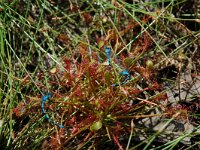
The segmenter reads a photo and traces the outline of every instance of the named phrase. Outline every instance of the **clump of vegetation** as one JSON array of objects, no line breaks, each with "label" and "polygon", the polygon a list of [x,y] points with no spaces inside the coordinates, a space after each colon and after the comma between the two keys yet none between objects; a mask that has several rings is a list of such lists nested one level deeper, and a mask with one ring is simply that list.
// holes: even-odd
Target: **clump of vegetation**
[{"label": "clump of vegetation", "polygon": [[[185,13],[195,14],[195,12],[189,12],[182,8],[187,6],[187,1],[138,2],[130,1],[79,1],[38,1],[34,2],[28,1],[3,2],[0,8],[1,18],[0,22],[1,32],[1,81],[5,83],[1,88],[1,103],[2,111],[0,115],[1,119],[0,132],[1,146],[5,149],[67,149],[138,149],[147,149],[152,148],[161,149],[198,147],[199,143],[196,143],[199,125],[197,121],[199,110],[199,97],[198,92],[190,94],[199,79],[198,69],[200,65],[198,60],[199,56],[198,50],[199,24],[196,18],[190,20],[181,18]],[[188,89],[184,99],[181,93],[182,75],[186,72],[192,77],[193,82]],[[171,98],[171,89],[178,93],[178,100]],[[188,20],[194,22],[194,26],[188,25]],[[184,129],[180,129],[176,124],[181,124]],[[163,136],[171,135],[164,140]],[[181,10],[181,14],[177,12],[177,8]],[[188,126],[186,131],[185,121]],[[185,83],[190,82],[185,79]],[[172,127],[173,123],[176,129]]]}]

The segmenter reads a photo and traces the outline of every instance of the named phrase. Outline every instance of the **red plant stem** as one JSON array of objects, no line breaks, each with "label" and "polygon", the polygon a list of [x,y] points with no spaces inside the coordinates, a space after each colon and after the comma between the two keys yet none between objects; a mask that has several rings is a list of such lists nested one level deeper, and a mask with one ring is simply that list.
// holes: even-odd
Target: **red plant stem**
[{"label": "red plant stem", "polygon": [[142,115],[128,116],[117,116],[112,118],[116,119],[120,119],[133,118],[139,119],[140,118],[146,118],[150,117],[161,116],[166,115],[169,113],[164,113],[162,114],[154,114],[146,115]]}]

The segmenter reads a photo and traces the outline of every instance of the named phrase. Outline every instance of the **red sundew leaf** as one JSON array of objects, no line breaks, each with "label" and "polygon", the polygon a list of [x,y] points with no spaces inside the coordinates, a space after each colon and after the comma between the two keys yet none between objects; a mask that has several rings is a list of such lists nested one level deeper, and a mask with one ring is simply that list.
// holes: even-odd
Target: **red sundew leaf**
[{"label": "red sundew leaf", "polygon": [[95,77],[97,74],[98,68],[98,64],[94,63],[90,66],[89,65],[89,70],[90,76]]},{"label": "red sundew leaf", "polygon": [[122,11],[118,11],[118,15],[117,16],[118,22],[120,22],[123,15],[123,12]]},{"label": "red sundew leaf", "polygon": [[120,143],[119,142],[118,138],[119,140],[119,137],[118,137],[113,134],[112,135],[112,136],[114,140],[114,141],[117,145],[119,149],[120,150],[124,150]]},{"label": "red sundew leaf", "polygon": [[144,16],[142,19],[142,24],[144,24],[152,18],[152,16]]},{"label": "red sundew leaf", "polygon": [[85,44],[81,43],[78,45],[78,49],[79,51],[78,52],[84,57],[83,60],[86,60],[84,59],[89,58],[88,51],[88,46]]},{"label": "red sundew leaf", "polygon": [[103,74],[101,72],[101,75],[98,71],[98,64],[93,64],[89,66],[87,73],[88,76],[87,76],[89,80],[89,83],[91,91],[92,92],[94,93],[97,88],[98,88],[97,83],[96,81],[100,80],[102,78]]},{"label": "red sundew leaf", "polygon": [[62,85],[65,86],[69,87],[73,85],[74,81],[74,78],[77,76],[75,74],[67,73],[66,72],[64,76],[63,74],[63,78],[65,79],[65,83]]},{"label": "red sundew leaf", "polygon": [[152,79],[153,75],[152,71],[146,68],[137,66],[138,67],[134,67],[134,71],[135,70],[140,74],[141,74],[144,79]]},{"label": "red sundew leaf", "polygon": [[79,129],[80,130],[86,126],[90,125],[91,124],[95,121],[96,121],[97,117],[93,115],[89,115],[87,118],[83,118],[78,122],[80,123],[75,123],[77,124],[73,125],[72,131],[72,135],[75,135],[78,131],[79,133]]},{"label": "red sundew leaf", "polygon": [[57,38],[58,40],[59,41],[65,44],[69,44],[69,40],[70,40],[68,36],[65,34],[59,34]]},{"label": "red sundew leaf", "polygon": [[100,105],[100,106],[103,110],[107,108],[108,106],[103,99],[99,99],[98,101]]},{"label": "red sundew leaf", "polygon": [[16,108],[13,108],[12,112],[13,110],[13,113],[18,117],[22,117],[20,116],[24,115],[24,113],[25,113],[27,108],[25,104],[26,103],[20,102]]},{"label": "red sundew leaf", "polygon": [[[67,82],[56,82],[58,81],[54,82],[50,82],[53,84],[59,85],[58,84],[66,89],[70,89],[72,84],[72,81],[70,80],[65,81]],[[59,97],[61,97],[60,95]],[[71,82],[70,83],[70,81],[71,81]]]},{"label": "red sundew leaf", "polygon": [[[110,105],[108,106],[112,105],[112,104],[114,100],[114,98],[115,98],[119,97],[119,93],[121,95],[120,93],[113,90],[113,86],[110,86],[106,92],[104,98],[106,101],[107,102],[111,103],[107,105]],[[112,101],[112,99],[113,99],[113,100]]]},{"label": "red sundew leaf", "polygon": [[122,124],[122,122],[116,122],[115,131],[116,135],[118,135],[119,136],[121,131],[123,131]]},{"label": "red sundew leaf", "polygon": [[65,139],[65,129],[63,128],[59,128],[58,134],[60,139],[61,143],[64,143]]},{"label": "red sundew leaf", "polygon": [[80,77],[85,74],[87,73],[85,72],[87,72],[90,61],[87,59],[83,59],[81,63],[81,64],[76,66],[77,68],[76,74]]},{"label": "red sundew leaf", "polygon": [[188,106],[179,104],[176,104],[176,105],[169,107],[171,108],[166,109],[166,113],[168,117],[172,117],[173,115],[177,113],[177,111],[180,111],[181,113],[177,118],[177,119],[182,120],[186,120],[187,119],[188,121],[188,117],[190,109]]},{"label": "red sundew leaf", "polygon": [[133,69],[139,73],[142,74],[142,72],[143,72],[145,68],[143,67],[137,66],[136,65]]},{"label": "red sundew leaf", "polygon": [[168,98],[167,94],[165,93],[161,93],[157,95],[150,100],[156,101],[161,100],[167,100]]},{"label": "red sundew leaf", "polygon": [[59,143],[55,138],[51,138],[51,140],[49,142],[49,147],[52,149],[60,150],[61,148],[60,144]]},{"label": "red sundew leaf", "polygon": [[121,105],[120,103],[121,110],[125,111],[123,112],[127,112],[131,109],[130,105],[125,104],[127,103],[122,103]]},{"label": "red sundew leaf", "polygon": [[129,112],[133,107],[128,103],[122,103],[120,104],[119,104],[113,109],[111,113],[114,115],[116,114],[120,114],[123,115]]},{"label": "red sundew leaf", "polygon": [[75,124],[77,119],[76,120],[76,116],[73,116],[72,118],[66,121],[66,125],[71,125]]},{"label": "red sundew leaf", "polygon": [[36,75],[38,80],[42,80],[43,78],[43,73],[42,72],[38,72],[37,75]]},{"label": "red sundew leaf", "polygon": [[71,60],[66,57],[64,57],[63,60],[64,65],[63,65],[66,70],[70,72],[71,70]]},{"label": "red sundew leaf", "polygon": [[58,131],[59,132],[54,133],[52,137],[51,135],[51,138],[49,142],[49,146],[52,148],[57,150],[58,148],[58,150],[61,149],[63,144],[65,140],[65,130],[60,128]]},{"label": "red sundew leaf", "polygon": [[142,75],[143,75],[144,78],[147,79],[151,80],[153,76],[152,72],[151,71],[151,70],[145,68],[145,69]]},{"label": "red sundew leaf", "polygon": [[77,124],[75,125],[73,125],[71,132],[72,135],[74,135],[80,130]]},{"label": "red sundew leaf", "polygon": [[97,63],[99,59],[98,52],[94,52],[92,53],[92,57]]},{"label": "red sundew leaf", "polygon": [[143,35],[143,51],[148,51],[150,46],[152,45],[152,41],[148,34],[145,32]]},{"label": "red sundew leaf", "polygon": [[134,26],[134,24],[131,20],[131,22],[127,22],[129,23],[127,24],[125,29],[124,30],[124,34],[130,32],[130,30],[132,30]]},{"label": "red sundew leaf", "polygon": [[141,90],[135,87],[132,88],[128,90],[131,95],[135,95],[136,96],[144,91],[142,90]]},{"label": "red sundew leaf", "polygon": [[161,88],[161,84],[160,86],[157,82],[153,82],[150,86],[151,90],[159,90]]},{"label": "red sundew leaf", "polygon": [[20,114],[20,110],[19,112],[18,108],[14,108],[13,107],[12,112],[18,117],[22,116]]},{"label": "red sundew leaf", "polygon": [[83,97],[82,90],[80,86],[78,86],[74,93],[74,95],[77,97],[81,97],[79,98]]},{"label": "red sundew leaf", "polygon": [[196,77],[200,76],[200,74],[198,74],[192,73],[191,75],[192,77]]},{"label": "red sundew leaf", "polygon": [[138,54],[140,51],[145,52],[149,50],[150,50],[150,46],[152,45],[152,41],[147,32],[144,32],[142,36],[136,41],[134,45],[135,45],[133,49],[132,56],[137,55],[138,55]]},{"label": "red sundew leaf", "polygon": [[162,87],[156,82],[153,82],[150,86],[144,89],[143,90],[143,91],[154,90],[158,90]]},{"label": "red sundew leaf", "polygon": [[83,13],[82,14],[82,15],[84,19],[85,22],[88,23],[92,22],[93,18],[91,14],[87,12]]},{"label": "red sundew leaf", "polygon": [[92,115],[88,115],[88,117],[84,119],[78,124],[79,128],[81,128],[85,126],[93,123],[97,118],[96,116]]}]

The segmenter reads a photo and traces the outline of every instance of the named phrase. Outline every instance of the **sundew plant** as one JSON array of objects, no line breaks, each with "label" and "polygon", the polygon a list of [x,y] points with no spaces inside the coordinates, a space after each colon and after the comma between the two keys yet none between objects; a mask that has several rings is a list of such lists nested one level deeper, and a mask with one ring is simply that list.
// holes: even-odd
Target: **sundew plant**
[{"label": "sundew plant", "polygon": [[199,49],[199,38],[200,34],[199,27],[199,9],[197,1],[175,0],[150,1],[112,0],[107,1],[101,0],[75,0],[63,1],[48,0],[24,1],[10,0],[0,2],[0,41],[1,45],[0,55],[1,59],[0,74],[0,103],[1,107],[0,118],[0,143],[1,149],[55,149],[59,150],[66,149],[160,149],[198,149],[199,145],[199,81],[200,56]]}]

